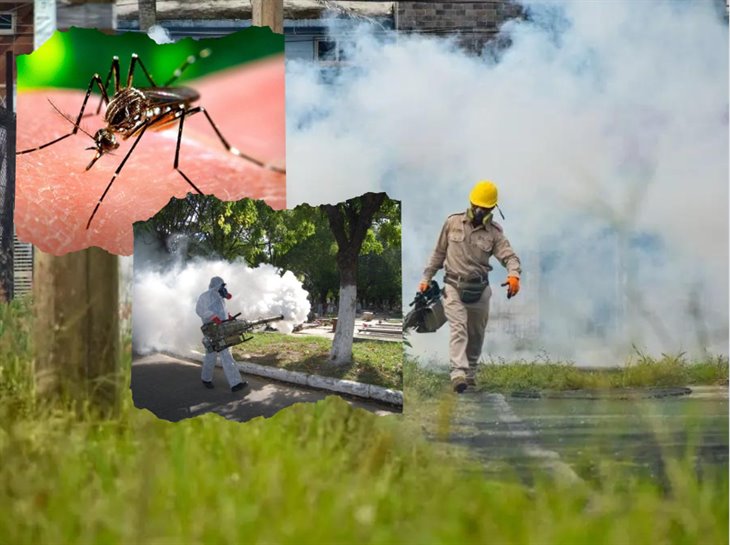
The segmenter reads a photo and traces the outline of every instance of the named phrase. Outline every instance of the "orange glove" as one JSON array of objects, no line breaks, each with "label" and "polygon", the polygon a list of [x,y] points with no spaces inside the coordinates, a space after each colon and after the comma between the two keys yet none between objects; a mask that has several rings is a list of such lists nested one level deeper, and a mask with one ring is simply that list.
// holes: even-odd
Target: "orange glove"
[{"label": "orange glove", "polygon": [[500,285],[503,286],[508,286],[507,295],[508,299],[515,296],[519,292],[520,286],[519,278],[514,276],[508,276],[506,282]]},{"label": "orange glove", "polygon": [[430,284],[429,283],[429,282],[422,281],[419,285],[419,292],[424,292],[428,290]]}]

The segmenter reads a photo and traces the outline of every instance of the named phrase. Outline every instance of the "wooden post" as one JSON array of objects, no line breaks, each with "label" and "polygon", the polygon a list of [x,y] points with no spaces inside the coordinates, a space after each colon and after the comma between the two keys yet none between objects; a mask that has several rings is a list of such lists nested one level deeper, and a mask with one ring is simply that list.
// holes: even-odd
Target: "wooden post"
[{"label": "wooden post", "polygon": [[34,274],[35,323],[34,328],[36,385],[39,396],[46,400],[72,400],[82,403],[88,400],[93,407],[103,413],[109,414],[116,410],[118,394],[118,366],[120,358],[118,257],[98,248],[91,248],[59,257],[36,251]]},{"label": "wooden post", "polygon": [[283,34],[283,0],[252,0],[252,22],[253,26],[267,26],[271,28],[273,32]]},{"label": "wooden post", "polygon": [[0,222],[0,301],[9,302],[14,296],[14,285],[15,281],[14,272],[15,263],[14,248],[14,213],[15,191],[15,147],[16,123],[14,109],[14,54],[12,50],[8,50],[5,55],[5,108],[0,110],[0,121],[3,125],[5,138],[2,143],[4,156],[0,161],[5,163],[5,176],[2,182],[4,186],[1,192],[0,211],[2,215]]},{"label": "wooden post", "polygon": [[138,0],[139,24],[141,31],[146,32],[153,26],[156,24],[156,0]]}]

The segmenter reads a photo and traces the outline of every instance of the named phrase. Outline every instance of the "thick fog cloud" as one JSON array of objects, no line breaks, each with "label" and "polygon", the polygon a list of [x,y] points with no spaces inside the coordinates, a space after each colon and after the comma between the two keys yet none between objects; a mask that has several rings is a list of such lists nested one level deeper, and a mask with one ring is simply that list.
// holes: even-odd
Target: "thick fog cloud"
[{"label": "thick fog cloud", "polygon": [[294,326],[305,321],[310,310],[308,294],[293,273],[286,271],[281,276],[275,267],[265,264],[253,269],[241,261],[232,263],[221,260],[198,260],[184,263],[169,256],[165,257],[154,249],[136,240],[134,263],[133,307],[132,314],[133,348],[136,352],[167,351],[182,355],[202,350],[200,328],[202,323],[195,311],[197,299],[208,287],[210,279],[214,276],[222,276],[233,298],[225,303],[228,312],[233,315],[241,313],[239,319],[252,320],[283,315],[285,319],[270,325],[289,334]]},{"label": "thick fog cloud", "polygon": [[[464,53],[449,40],[409,35],[389,35],[365,25],[347,33],[353,39],[349,57],[353,66],[326,83],[312,63],[290,61],[287,66],[288,206],[341,201],[370,190],[383,191],[403,203],[404,301],[411,300],[445,216],[466,209],[469,190],[477,180],[489,178],[499,185],[504,230],[523,260],[523,290],[508,303],[500,286],[505,272],[496,262],[491,278],[495,293],[485,355],[500,358],[547,356],[593,364],[621,362],[635,347],[655,353],[675,351],[727,353],[728,331],[728,28],[713,2],[571,2],[527,3],[530,19],[506,23],[502,33],[512,41],[507,49],[478,56]],[[447,327],[435,335],[413,335],[414,353],[441,361],[447,357]]]}]

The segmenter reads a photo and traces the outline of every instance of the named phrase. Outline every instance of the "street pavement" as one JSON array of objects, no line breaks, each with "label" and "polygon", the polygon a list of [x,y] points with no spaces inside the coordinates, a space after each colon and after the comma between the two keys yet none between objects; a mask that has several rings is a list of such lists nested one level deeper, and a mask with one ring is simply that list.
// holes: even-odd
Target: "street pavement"
[{"label": "street pavement", "polygon": [[[260,416],[270,417],[280,410],[299,402],[315,402],[335,393],[316,390],[252,375],[241,374],[249,386],[238,392],[231,392],[221,368],[216,367],[214,373],[214,389],[206,389],[200,381],[201,365],[167,355],[155,354],[135,358],[132,365],[131,380],[132,395],[136,407],[149,410],[161,419],[176,421],[210,412],[216,413],[231,420],[244,422]],[[355,407],[364,409],[379,415],[400,414],[397,408],[367,400],[339,396]]]},{"label": "street pavement", "polygon": [[495,477],[511,474],[529,478],[533,470],[538,468],[585,480],[596,478],[606,464],[638,474],[647,475],[661,482],[666,481],[666,463],[669,458],[684,460],[689,458],[699,471],[728,471],[728,400],[726,387],[718,388],[695,388],[692,395],[657,399],[535,399],[515,398],[507,394],[472,392],[459,397],[454,411],[448,442],[466,447],[482,463],[485,471]]}]

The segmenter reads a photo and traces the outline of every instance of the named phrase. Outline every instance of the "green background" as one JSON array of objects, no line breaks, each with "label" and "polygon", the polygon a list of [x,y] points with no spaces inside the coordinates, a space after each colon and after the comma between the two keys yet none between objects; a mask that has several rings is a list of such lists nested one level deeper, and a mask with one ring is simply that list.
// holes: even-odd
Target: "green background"
[{"label": "green background", "polygon": [[[199,59],[185,70],[184,74],[172,85],[178,85],[214,72],[269,56],[284,53],[284,35],[274,33],[267,27],[250,27],[224,37],[196,40],[186,38],[176,43],[159,45],[145,34],[133,32],[110,36],[94,29],[82,29],[74,27],[64,32],[56,31],[43,45],[31,54],[17,56],[17,90],[22,91],[28,89],[54,87],[86,90],[94,73],[98,73],[105,81],[114,55],[120,57],[121,83],[125,83],[132,53],[137,53],[157,85],[163,85],[188,56],[199,53],[202,49],[211,48],[211,53],[208,57]],[[135,86],[148,87],[149,83],[143,72],[137,66],[134,81]]]}]

